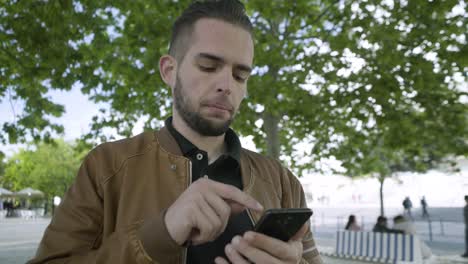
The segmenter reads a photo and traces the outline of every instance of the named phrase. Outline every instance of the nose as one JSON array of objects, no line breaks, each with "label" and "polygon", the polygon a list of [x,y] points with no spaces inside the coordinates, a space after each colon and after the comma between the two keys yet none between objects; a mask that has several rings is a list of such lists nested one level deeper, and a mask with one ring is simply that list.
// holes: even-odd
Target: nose
[{"label": "nose", "polygon": [[217,92],[225,93],[229,95],[232,91],[234,84],[235,86],[234,81],[235,81],[232,74],[232,72],[227,66],[225,70],[224,68],[220,73],[219,81],[217,85]]}]

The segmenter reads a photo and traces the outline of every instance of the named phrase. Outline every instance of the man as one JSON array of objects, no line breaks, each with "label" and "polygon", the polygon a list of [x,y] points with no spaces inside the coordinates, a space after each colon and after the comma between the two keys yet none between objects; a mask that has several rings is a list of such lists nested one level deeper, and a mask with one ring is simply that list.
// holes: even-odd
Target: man
[{"label": "man", "polygon": [[412,203],[409,197],[406,197],[403,202],[402,204],[404,208],[404,213],[405,213],[412,219],[411,209],[412,207]]},{"label": "man", "polygon": [[398,215],[393,218],[393,229],[398,230],[400,230],[406,234],[416,235],[417,231],[416,232],[416,227],[412,221],[410,221],[407,219],[402,215]]},{"label": "man", "polygon": [[233,0],[197,2],[193,3],[174,24],[169,54],[160,59],[160,73],[163,80],[173,91],[173,116],[167,120],[164,128],[154,133],[144,133],[135,137],[99,146],[88,155],[80,169],[76,181],[67,194],[46,231],[32,263],[184,263],[322,263],[307,224],[290,241],[284,242],[250,231],[261,216],[263,209],[285,207],[306,207],[303,190],[296,178],[278,162],[241,148],[238,138],[229,127],[247,91],[246,83],[252,67],[253,55],[252,27],[242,4]]},{"label": "man", "polygon": [[[395,230],[399,230],[403,232],[405,234],[412,235],[416,237],[418,237],[416,227],[413,221],[411,221],[407,219],[403,216],[402,215],[398,215],[393,218],[394,225],[393,226],[394,231]],[[432,256],[432,252],[431,250],[424,241],[420,239],[420,246],[421,254],[424,259],[428,259]]]},{"label": "man", "polygon": [[424,218],[428,218],[429,216],[427,208],[428,206],[427,202],[425,198],[425,196],[423,196],[420,202],[421,203],[422,211],[422,217]]},{"label": "man", "polygon": [[388,223],[387,218],[383,216],[379,216],[377,219],[377,221],[372,230],[373,232],[390,233],[403,233],[403,231],[399,230],[392,229],[388,227]]},{"label": "man", "polygon": [[465,195],[464,197],[465,203],[464,212],[465,230],[465,253],[461,256],[468,259],[468,195]]}]

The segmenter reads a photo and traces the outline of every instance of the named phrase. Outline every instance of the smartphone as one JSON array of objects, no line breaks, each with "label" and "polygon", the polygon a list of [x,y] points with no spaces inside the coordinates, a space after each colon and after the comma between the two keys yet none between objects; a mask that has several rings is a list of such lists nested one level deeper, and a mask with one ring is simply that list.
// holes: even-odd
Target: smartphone
[{"label": "smartphone", "polygon": [[313,213],[311,209],[307,208],[283,208],[281,209],[272,209],[266,210],[261,218],[255,226],[254,231],[276,238],[283,241],[288,241],[291,237],[295,235],[311,216]]}]

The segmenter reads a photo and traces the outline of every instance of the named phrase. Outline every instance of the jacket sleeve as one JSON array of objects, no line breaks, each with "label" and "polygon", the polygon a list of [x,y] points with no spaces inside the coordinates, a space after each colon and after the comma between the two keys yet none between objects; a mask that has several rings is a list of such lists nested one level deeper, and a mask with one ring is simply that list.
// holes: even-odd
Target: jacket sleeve
[{"label": "jacket sleeve", "polygon": [[[323,262],[320,255],[311,231],[310,222],[309,220],[309,228],[303,239],[303,257],[300,263],[303,264],[323,264]],[[288,170],[287,172],[291,183],[291,198],[293,205],[293,207],[306,208],[308,207],[306,201],[304,191],[301,184],[295,176]]]},{"label": "jacket sleeve", "polygon": [[[150,263],[165,263],[165,261],[156,262],[147,254],[138,235],[139,230],[144,221],[138,221],[124,228],[108,231],[107,235],[103,236],[105,225],[104,210],[113,210],[104,206],[105,195],[103,193],[102,183],[95,174],[103,173],[96,170],[98,162],[91,153],[82,165],[75,181],[66,194],[62,203],[55,211],[52,221],[46,230],[34,258],[27,263],[31,264],[44,263],[137,263],[145,264]],[[178,250],[174,247],[169,247],[166,242],[165,248],[159,248],[164,252],[160,255],[171,254],[171,250]]]}]

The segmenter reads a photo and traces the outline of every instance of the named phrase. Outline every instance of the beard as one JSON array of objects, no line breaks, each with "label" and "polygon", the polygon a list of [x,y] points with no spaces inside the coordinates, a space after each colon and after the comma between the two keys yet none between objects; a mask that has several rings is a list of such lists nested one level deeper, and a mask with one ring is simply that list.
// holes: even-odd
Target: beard
[{"label": "beard", "polygon": [[220,136],[224,134],[229,128],[233,120],[234,114],[226,121],[221,123],[214,122],[201,116],[200,112],[195,110],[195,108],[191,105],[188,97],[183,94],[184,89],[178,75],[176,79],[176,84],[174,90],[174,101],[175,107],[178,112],[187,125],[202,136]]}]

